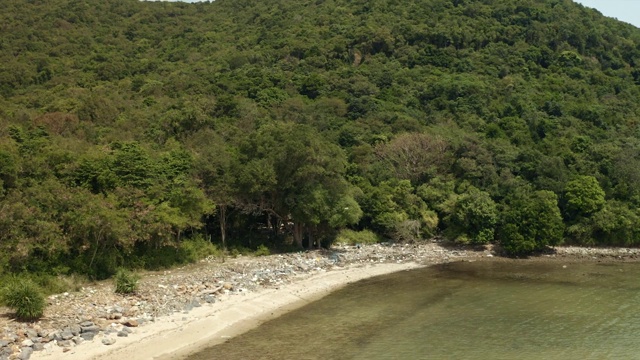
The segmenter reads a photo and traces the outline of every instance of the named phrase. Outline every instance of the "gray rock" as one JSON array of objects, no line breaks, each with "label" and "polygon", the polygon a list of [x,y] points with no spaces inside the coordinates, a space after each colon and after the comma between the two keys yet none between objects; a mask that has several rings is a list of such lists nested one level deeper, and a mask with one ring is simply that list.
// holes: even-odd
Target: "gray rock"
[{"label": "gray rock", "polygon": [[82,330],[80,326],[78,325],[72,325],[74,326],[70,326],[69,328],[71,332],[74,336],[78,336],[81,332]]},{"label": "gray rock", "polygon": [[23,347],[21,350],[20,354],[18,355],[18,359],[21,360],[28,360],[31,356],[33,352],[33,349],[30,347]]},{"label": "gray rock", "polygon": [[205,295],[203,299],[204,299],[205,302],[211,304],[216,302],[216,298],[213,296],[209,295]]},{"label": "gray rock", "polygon": [[0,348],[4,347],[9,345],[11,343],[7,340],[0,340]]},{"label": "gray rock", "polygon": [[91,325],[89,326],[85,326],[81,327],[81,333],[96,333],[100,331],[100,327],[99,327],[95,325]]},{"label": "gray rock", "polygon": [[84,332],[79,335],[81,338],[87,341],[89,341],[93,340],[97,333],[95,332]]},{"label": "gray rock", "polygon": [[88,327],[91,327],[95,325],[92,321],[85,321],[79,324],[82,328]]},{"label": "gray rock", "polygon": [[128,333],[128,334],[133,333],[133,330],[131,328],[127,327],[123,327],[121,331]]},{"label": "gray rock", "polygon": [[32,347],[34,351],[41,351],[45,349],[45,345],[42,343],[41,343],[37,342],[39,343],[34,343],[34,345]]},{"label": "gray rock", "polygon": [[65,328],[60,335],[59,335],[62,340],[68,340],[72,339],[75,335],[73,333],[70,328]]},{"label": "gray rock", "polygon": [[117,334],[118,337],[128,337],[128,333],[124,331],[119,331]]},{"label": "gray rock", "polygon": [[82,344],[80,343],[84,342],[84,339],[82,337],[78,336],[77,336],[72,339],[75,344],[77,345]]},{"label": "gray rock", "polygon": [[21,345],[24,347],[30,347],[34,345],[34,342],[33,341],[29,339],[26,339],[22,341]]},{"label": "gray rock", "polygon": [[107,337],[102,339],[102,343],[105,345],[111,345],[115,344],[116,340],[116,339],[111,337]]},{"label": "gray rock", "polygon": [[30,338],[34,338],[39,336],[37,331],[36,331],[33,329],[28,329],[24,331],[26,332],[25,333],[26,337]]}]

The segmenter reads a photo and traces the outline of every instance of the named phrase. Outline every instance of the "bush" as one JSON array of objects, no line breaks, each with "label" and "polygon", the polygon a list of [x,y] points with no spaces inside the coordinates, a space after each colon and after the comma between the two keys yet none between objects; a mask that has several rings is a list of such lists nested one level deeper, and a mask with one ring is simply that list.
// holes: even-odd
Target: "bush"
[{"label": "bush", "polygon": [[369,230],[356,231],[348,229],[343,229],[337,234],[336,242],[350,245],[363,244],[367,244],[378,243],[382,241],[382,239],[380,236]]},{"label": "bush", "polygon": [[138,284],[139,276],[127,270],[123,269],[119,269],[116,274],[114,278],[115,284],[115,292],[121,294],[130,294],[135,292],[138,288]]},{"label": "bush", "polygon": [[84,284],[86,284],[88,280],[84,277],[82,275],[74,274],[64,276],[60,275],[56,276],[47,274],[34,274],[29,276],[41,289],[45,295],[53,294],[57,294],[65,292],[75,292],[80,290]]},{"label": "bush", "polygon": [[178,263],[194,263],[209,256],[222,256],[222,253],[215,244],[208,241],[201,236],[197,236],[193,238],[186,240],[180,244]]},{"label": "bush", "polygon": [[43,316],[45,305],[45,299],[41,289],[32,281],[28,279],[18,278],[14,278],[8,282],[2,290],[1,297],[4,304],[14,310],[18,319],[27,321],[31,320],[35,320]]},{"label": "bush", "polygon": [[267,256],[271,254],[270,250],[263,244],[261,244],[256,250],[254,254],[256,256]]}]

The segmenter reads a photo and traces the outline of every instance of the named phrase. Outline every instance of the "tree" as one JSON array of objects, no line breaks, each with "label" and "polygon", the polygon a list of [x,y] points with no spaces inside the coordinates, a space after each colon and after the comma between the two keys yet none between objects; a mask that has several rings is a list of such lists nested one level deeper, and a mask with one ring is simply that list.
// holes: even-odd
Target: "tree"
[{"label": "tree", "polygon": [[[359,220],[360,207],[353,201],[349,200],[351,189],[345,178],[346,160],[344,152],[336,146],[323,140],[310,126],[290,123],[272,123],[264,126],[258,130],[245,146],[243,156],[249,160],[244,164],[244,169],[239,179],[244,206],[257,212],[270,214],[285,223],[293,222],[292,232],[297,245],[302,247],[304,233],[308,235],[309,245],[314,244],[313,235],[322,232],[320,225],[329,223],[330,219],[336,220],[335,224],[348,223]],[[340,203],[351,205],[339,208]]]},{"label": "tree", "polygon": [[445,140],[438,136],[431,135],[426,133],[408,133],[400,135],[392,140],[388,143],[378,145],[375,150],[376,155],[386,164],[395,170],[396,176],[400,179],[407,179],[414,183],[419,183],[444,172],[448,171],[452,161],[452,155],[449,151],[449,145]]},{"label": "tree", "polygon": [[595,177],[591,176],[578,176],[573,180],[569,181],[565,187],[564,200],[565,198],[565,213],[569,220],[573,220],[580,216],[589,216],[602,209],[605,203],[605,194]]},{"label": "tree", "polygon": [[500,215],[500,220],[497,235],[497,239],[504,250],[509,254],[519,256],[542,250],[547,246],[561,244],[563,237],[564,226],[558,205],[558,197],[552,192],[543,190],[533,191],[527,187],[518,189],[507,198]]},{"label": "tree", "polygon": [[498,212],[496,204],[491,198],[489,194],[474,187],[470,187],[467,191],[459,196],[456,201],[452,212],[446,219],[445,225],[447,226],[446,234],[450,238],[463,243],[480,244],[485,244],[493,241],[495,228],[498,220]]}]

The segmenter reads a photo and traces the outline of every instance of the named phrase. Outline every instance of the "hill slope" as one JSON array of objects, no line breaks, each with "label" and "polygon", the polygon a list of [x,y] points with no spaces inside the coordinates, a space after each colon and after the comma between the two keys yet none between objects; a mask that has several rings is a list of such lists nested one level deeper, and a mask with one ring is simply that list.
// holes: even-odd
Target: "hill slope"
[{"label": "hill slope", "polygon": [[[640,30],[566,0],[439,0],[393,1],[224,0],[194,4],[124,0],[10,0],[0,18],[3,36],[0,40],[0,262],[11,269],[81,271],[104,276],[123,263],[151,267],[201,256],[209,238],[233,246],[331,243],[340,229],[368,230],[403,241],[441,233],[454,240],[473,243],[498,242],[511,253],[525,253],[559,242],[633,245],[639,242],[640,149],[638,125],[640,85]],[[366,234],[342,231],[340,236],[362,241]]]}]

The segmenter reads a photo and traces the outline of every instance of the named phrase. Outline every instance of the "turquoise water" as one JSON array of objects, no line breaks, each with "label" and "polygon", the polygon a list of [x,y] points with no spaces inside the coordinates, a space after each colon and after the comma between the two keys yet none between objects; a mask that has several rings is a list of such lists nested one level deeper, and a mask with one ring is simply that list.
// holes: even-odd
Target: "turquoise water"
[{"label": "turquoise water", "polygon": [[448,264],[412,271],[407,271],[362,281],[338,291],[322,299],[267,323],[245,334],[192,356],[189,360],[220,359],[500,359],[640,359],[640,265],[628,263],[603,264],[597,263],[578,264],[553,262],[480,261]]}]

